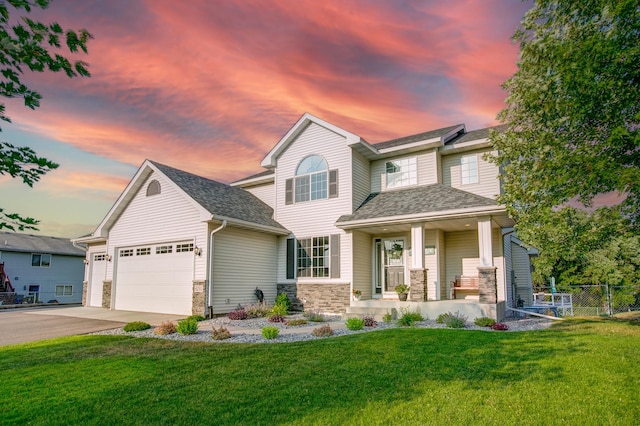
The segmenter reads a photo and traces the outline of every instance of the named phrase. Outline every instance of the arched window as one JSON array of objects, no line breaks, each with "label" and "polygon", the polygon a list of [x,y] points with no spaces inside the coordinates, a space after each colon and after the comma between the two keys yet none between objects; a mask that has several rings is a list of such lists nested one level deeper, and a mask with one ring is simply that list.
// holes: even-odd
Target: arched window
[{"label": "arched window", "polygon": [[317,155],[311,155],[304,158],[299,164],[296,170],[295,185],[295,202],[323,199],[327,198],[327,165],[325,160],[321,157]]},{"label": "arched window", "polygon": [[155,195],[161,193],[161,189],[160,184],[157,180],[153,180],[148,184],[146,195],[149,196]]}]

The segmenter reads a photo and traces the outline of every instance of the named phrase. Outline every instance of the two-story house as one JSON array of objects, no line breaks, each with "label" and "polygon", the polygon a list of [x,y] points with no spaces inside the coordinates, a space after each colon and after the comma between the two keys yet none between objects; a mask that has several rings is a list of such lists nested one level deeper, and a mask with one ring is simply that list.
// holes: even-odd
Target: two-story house
[{"label": "two-story house", "polygon": [[[473,317],[489,315],[500,319],[517,296],[530,300],[531,284],[529,256],[536,253],[517,240],[512,232],[513,222],[494,198],[501,191],[497,167],[483,158],[491,149],[487,129],[468,132],[462,124],[375,144],[307,113],[274,145],[261,163],[266,171],[226,185],[146,160],[93,235],[76,240],[89,245],[85,304],[120,309],[186,314],[201,313],[212,315],[228,312],[238,305],[255,301],[256,288],[271,302],[279,291],[287,292],[297,307],[324,312],[380,313],[406,307],[419,310],[430,317],[449,311],[459,311]],[[399,302],[395,286],[410,283],[409,302]]]}]

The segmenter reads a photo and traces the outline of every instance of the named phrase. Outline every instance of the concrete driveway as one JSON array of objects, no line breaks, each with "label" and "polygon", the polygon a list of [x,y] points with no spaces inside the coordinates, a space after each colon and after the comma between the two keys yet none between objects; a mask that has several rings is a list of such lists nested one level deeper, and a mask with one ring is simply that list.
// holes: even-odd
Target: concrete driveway
[{"label": "concrete driveway", "polygon": [[85,334],[103,330],[122,327],[128,322],[137,321],[143,321],[153,325],[158,325],[165,321],[175,321],[185,318],[186,316],[125,311],[115,311],[99,308],[92,308],[77,306],[55,306],[51,307],[41,307],[10,309],[0,310],[0,346],[29,342],[57,337]]}]

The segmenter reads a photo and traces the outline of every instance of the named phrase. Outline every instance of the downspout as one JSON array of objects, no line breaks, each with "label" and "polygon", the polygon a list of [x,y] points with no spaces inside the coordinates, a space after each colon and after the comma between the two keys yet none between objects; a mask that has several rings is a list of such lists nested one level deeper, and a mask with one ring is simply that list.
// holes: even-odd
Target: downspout
[{"label": "downspout", "polygon": [[209,257],[208,280],[208,305],[207,309],[209,318],[212,318],[213,314],[212,298],[213,276],[214,247],[214,234],[215,234],[223,230],[227,225],[227,221],[224,219],[219,227],[211,231],[210,235],[209,244]]}]

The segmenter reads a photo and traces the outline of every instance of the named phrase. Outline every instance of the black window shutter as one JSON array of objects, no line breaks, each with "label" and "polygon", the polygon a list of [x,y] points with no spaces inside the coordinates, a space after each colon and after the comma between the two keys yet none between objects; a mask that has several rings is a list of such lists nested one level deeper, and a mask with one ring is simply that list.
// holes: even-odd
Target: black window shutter
[{"label": "black window shutter", "polygon": [[330,250],[331,254],[330,271],[330,278],[340,278],[340,234],[334,234],[330,236]]},{"label": "black window shutter", "polygon": [[293,203],[293,179],[291,178],[286,180],[285,185],[285,204],[288,205]]},{"label": "black window shutter", "polygon": [[286,254],[286,279],[295,279],[295,239],[289,238],[287,239]]},{"label": "black window shutter", "polygon": [[338,171],[337,169],[335,170],[330,170],[329,173],[329,198],[337,198],[338,196]]}]

